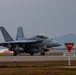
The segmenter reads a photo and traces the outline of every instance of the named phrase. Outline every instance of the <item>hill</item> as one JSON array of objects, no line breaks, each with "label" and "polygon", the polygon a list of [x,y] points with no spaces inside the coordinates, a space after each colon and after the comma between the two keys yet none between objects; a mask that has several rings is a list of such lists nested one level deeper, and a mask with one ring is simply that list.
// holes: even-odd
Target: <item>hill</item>
[{"label": "hill", "polygon": [[67,42],[74,42],[74,47],[72,48],[76,48],[76,35],[70,33],[68,34],[67,34],[63,36],[55,38],[54,39],[58,41],[60,44],[61,42],[61,46],[57,48],[65,48],[65,47],[64,43]]}]

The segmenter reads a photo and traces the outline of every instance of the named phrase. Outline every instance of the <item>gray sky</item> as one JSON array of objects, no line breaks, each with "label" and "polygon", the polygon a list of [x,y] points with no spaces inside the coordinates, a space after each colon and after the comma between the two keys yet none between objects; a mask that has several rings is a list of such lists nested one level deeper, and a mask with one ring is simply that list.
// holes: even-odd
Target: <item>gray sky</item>
[{"label": "gray sky", "polygon": [[[76,0],[0,0],[0,26],[4,26],[11,36],[15,39],[17,30],[17,27],[22,26],[23,26],[24,32],[27,37],[30,37],[35,35],[39,33],[45,34],[50,37],[52,38],[54,37],[58,37],[64,35],[68,33],[72,33],[76,35]],[[4,40],[3,39],[2,34],[1,36],[1,31],[0,34],[0,39],[1,37],[0,41]]]}]

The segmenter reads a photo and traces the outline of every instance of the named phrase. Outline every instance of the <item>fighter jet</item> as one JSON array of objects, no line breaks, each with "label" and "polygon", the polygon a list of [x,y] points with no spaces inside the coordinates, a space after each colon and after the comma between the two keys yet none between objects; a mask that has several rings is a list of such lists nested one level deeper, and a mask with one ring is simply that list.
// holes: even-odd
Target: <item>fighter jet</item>
[{"label": "fighter jet", "polygon": [[15,56],[20,53],[30,53],[30,55],[34,55],[34,53],[38,53],[41,52],[41,55],[45,55],[45,52],[49,51],[48,47],[49,48],[53,47],[57,47],[61,45],[60,43],[52,39],[49,39],[47,36],[43,35],[37,35],[33,37],[29,38],[24,38],[24,35],[22,27],[20,28],[19,26],[18,30],[16,40],[13,40],[13,39],[9,34],[4,27],[0,27],[1,30],[4,38],[5,40],[5,42],[0,43],[0,46],[3,46],[9,48],[9,50],[10,50],[14,52],[14,56]]},{"label": "fighter jet", "polygon": [[46,47],[48,48],[61,46],[61,44],[53,39],[51,39],[47,36],[44,34],[37,34],[37,35],[30,38],[26,38],[24,35],[23,28],[22,27],[18,27],[17,32],[16,40],[39,40],[44,41]]}]

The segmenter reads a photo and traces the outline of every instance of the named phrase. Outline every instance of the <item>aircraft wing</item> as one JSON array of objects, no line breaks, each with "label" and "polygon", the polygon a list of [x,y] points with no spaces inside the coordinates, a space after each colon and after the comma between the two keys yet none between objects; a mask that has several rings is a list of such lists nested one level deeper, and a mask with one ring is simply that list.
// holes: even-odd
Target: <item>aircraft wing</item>
[{"label": "aircraft wing", "polygon": [[23,44],[30,43],[30,44],[34,43],[38,43],[43,41],[35,40],[21,40],[19,41],[20,40],[16,41],[4,42],[0,43],[0,45],[3,44],[21,44],[19,43]]}]

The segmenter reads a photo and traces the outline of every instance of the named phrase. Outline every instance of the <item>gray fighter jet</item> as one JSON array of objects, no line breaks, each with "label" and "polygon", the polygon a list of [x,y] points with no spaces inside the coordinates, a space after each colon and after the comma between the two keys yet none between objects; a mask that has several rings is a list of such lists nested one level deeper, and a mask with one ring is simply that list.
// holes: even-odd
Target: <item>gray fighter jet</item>
[{"label": "gray fighter jet", "polygon": [[24,38],[24,35],[22,27],[19,27],[18,30],[16,40],[13,40],[13,39],[5,29],[4,27],[0,27],[1,30],[4,38],[5,40],[5,42],[0,43],[0,46],[3,46],[8,48],[12,51],[14,52],[14,56],[15,56],[20,53],[30,53],[30,55],[34,55],[34,53],[42,52],[41,53],[41,55],[45,55],[45,52],[49,51],[48,47],[49,48],[53,47],[57,47],[61,45],[60,43],[52,39],[49,39],[47,36],[43,35],[37,35],[33,37],[29,38]]}]

